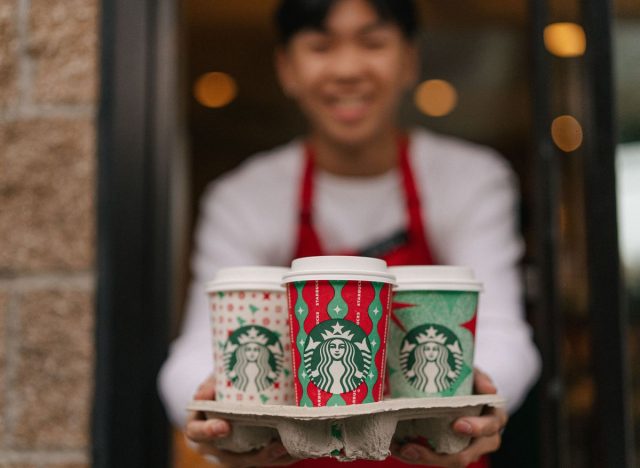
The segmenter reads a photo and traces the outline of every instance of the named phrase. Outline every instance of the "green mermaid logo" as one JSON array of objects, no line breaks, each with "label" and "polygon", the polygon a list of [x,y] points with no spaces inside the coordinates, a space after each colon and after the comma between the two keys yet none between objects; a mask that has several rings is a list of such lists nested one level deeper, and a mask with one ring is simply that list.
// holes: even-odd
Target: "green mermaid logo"
[{"label": "green mermaid logo", "polygon": [[239,328],[229,338],[224,347],[224,358],[226,374],[235,387],[242,391],[253,393],[262,392],[271,386],[277,378],[282,368],[283,356],[283,348],[276,334],[261,326],[252,325]]},{"label": "green mermaid logo", "polygon": [[412,386],[425,393],[437,393],[445,391],[452,387],[460,375],[463,362],[463,354],[459,341],[452,332],[445,327],[434,324],[425,324],[411,330],[405,337],[402,343],[400,353],[400,362],[403,374]]},{"label": "green mermaid logo", "polygon": [[357,388],[365,378],[371,367],[371,347],[366,334],[359,326],[352,322],[340,319],[334,319],[319,324],[310,332],[304,347],[304,362],[306,372],[317,387],[332,394],[340,394],[351,391]]}]

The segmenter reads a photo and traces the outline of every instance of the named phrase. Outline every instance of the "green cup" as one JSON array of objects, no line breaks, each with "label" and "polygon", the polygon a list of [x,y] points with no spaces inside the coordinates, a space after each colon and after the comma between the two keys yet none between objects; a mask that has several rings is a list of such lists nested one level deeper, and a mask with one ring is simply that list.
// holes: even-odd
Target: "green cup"
[{"label": "green cup", "polygon": [[483,286],[475,278],[472,268],[453,266],[405,266],[389,268],[390,272],[397,278],[389,330],[388,346],[389,389],[392,398],[405,397],[439,397],[471,395],[473,386],[473,363],[478,296]]}]

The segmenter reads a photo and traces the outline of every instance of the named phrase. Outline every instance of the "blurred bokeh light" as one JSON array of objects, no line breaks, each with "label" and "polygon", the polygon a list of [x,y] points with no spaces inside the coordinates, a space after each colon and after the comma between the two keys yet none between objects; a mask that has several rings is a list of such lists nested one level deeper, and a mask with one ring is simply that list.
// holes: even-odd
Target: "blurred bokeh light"
[{"label": "blurred bokeh light", "polygon": [[586,48],[586,36],[582,27],[576,23],[566,22],[560,22],[547,25],[544,31],[544,43],[546,48],[550,53],[559,57],[576,57],[584,55]]},{"label": "blurred bokeh light", "polygon": [[196,81],[194,88],[194,95],[197,101],[203,106],[211,108],[219,108],[227,105],[234,100],[237,94],[237,86],[235,80],[228,74],[220,72],[210,72],[200,76]]},{"label": "blurred bokeh light", "polygon": [[423,82],[418,86],[415,92],[415,104],[421,112],[429,116],[436,117],[444,116],[452,112],[456,105],[458,98],[456,89],[447,81],[439,79],[431,79]]},{"label": "blurred bokeh light", "polygon": [[551,132],[554,143],[564,152],[572,152],[581,146],[583,139],[583,133],[581,125],[574,117],[567,115],[563,115],[554,119],[551,126]]}]

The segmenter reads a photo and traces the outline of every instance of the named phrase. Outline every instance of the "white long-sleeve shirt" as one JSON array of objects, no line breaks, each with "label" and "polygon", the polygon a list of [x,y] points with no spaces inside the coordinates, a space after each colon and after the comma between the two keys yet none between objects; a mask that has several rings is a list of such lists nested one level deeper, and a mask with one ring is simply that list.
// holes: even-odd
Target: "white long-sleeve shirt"
[{"label": "white long-sleeve shirt", "polygon": [[[490,375],[511,412],[518,407],[538,375],[540,360],[523,312],[521,284],[518,267],[523,248],[517,225],[517,182],[507,163],[489,148],[415,129],[411,134],[409,151],[415,180],[420,194],[426,234],[438,264],[471,266],[484,286],[479,302],[474,365]],[[296,247],[301,183],[304,155],[301,141],[294,141],[284,146],[254,156],[210,185],[202,198],[192,259],[193,279],[189,293],[186,316],[180,336],[175,340],[159,376],[160,392],[172,421],[182,427],[186,417],[185,408],[199,385],[213,370],[212,347],[205,285],[220,267],[251,265],[289,265]],[[376,177],[347,177],[316,171],[314,182],[314,224],[326,252],[356,251],[386,238],[406,226],[406,209],[400,171],[396,169]]]}]

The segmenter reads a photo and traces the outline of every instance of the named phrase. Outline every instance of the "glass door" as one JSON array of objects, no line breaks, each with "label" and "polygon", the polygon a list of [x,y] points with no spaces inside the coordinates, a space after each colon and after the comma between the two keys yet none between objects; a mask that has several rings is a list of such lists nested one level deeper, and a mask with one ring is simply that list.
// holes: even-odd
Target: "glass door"
[{"label": "glass door", "polygon": [[[543,291],[538,291],[539,309],[538,333],[546,367],[541,382],[541,466],[564,467],[633,466],[633,454],[630,387],[630,364],[628,358],[629,317],[622,293],[622,280],[618,249],[615,156],[617,137],[614,90],[621,91],[620,83],[613,80],[612,20],[614,15],[610,2],[597,0],[580,1],[532,1],[535,45],[536,114],[539,199],[537,220],[542,221],[537,261]],[[626,4],[626,15],[638,7]]]}]

